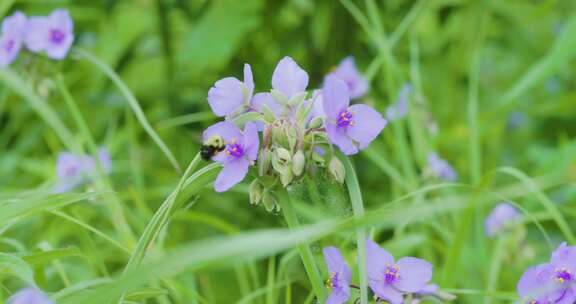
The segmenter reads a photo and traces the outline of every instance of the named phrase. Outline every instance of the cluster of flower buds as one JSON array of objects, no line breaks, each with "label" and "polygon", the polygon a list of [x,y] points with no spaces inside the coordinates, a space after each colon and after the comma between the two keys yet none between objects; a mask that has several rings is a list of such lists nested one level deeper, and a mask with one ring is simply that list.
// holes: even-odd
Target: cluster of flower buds
[{"label": "cluster of flower buds", "polygon": [[358,72],[351,57],[345,59],[331,74],[326,75],[322,89],[307,91],[309,76],[291,57],[284,57],[277,65],[272,76],[272,89],[268,92],[255,93],[251,65],[245,64],[243,81],[233,77],[229,77],[218,80],[208,93],[208,101],[213,113],[226,119],[209,127],[203,134],[202,157],[207,160],[211,159],[223,164],[223,169],[215,182],[215,191],[223,192],[243,180],[252,166],[256,166],[258,178],[251,184],[251,199],[254,204],[261,202],[270,210],[276,207],[272,189],[278,185],[286,187],[307,173],[314,174],[320,168],[325,168],[336,181],[343,182],[345,174],[343,165],[335,155],[334,145],[347,155],[355,154],[364,149],[378,136],[387,123],[380,113],[365,104],[350,104],[351,98],[358,98],[365,94],[369,84]]},{"label": "cluster of flower buds", "polygon": [[56,60],[60,60],[65,58],[74,40],[73,27],[73,22],[67,10],[61,9],[57,9],[47,16],[35,16],[27,17],[23,12],[16,12],[2,21],[2,31],[0,37],[0,67],[8,66],[17,58],[23,47],[34,53],[39,53],[43,52],[50,58]]}]

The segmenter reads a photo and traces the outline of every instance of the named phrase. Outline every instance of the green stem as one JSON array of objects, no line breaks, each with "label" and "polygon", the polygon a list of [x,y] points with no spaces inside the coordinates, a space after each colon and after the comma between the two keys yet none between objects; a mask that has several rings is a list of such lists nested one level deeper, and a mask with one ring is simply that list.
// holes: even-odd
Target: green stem
[{"label": "green stem", "polygon": [[[312,252],[308,243],[304,243],[298,246],[298,250],[305,268],[307,274],[312,286],[315,295],[319,302],[323,303],[325,299],[325,291],[322,278],[314,259]],[[300,224],[290,199],[290,194],[286,191],[281,191],[283,192],[279,200],[286,221],[290,229],[296,229],[300,227]]]},{"label": "green stem", "polygon": [[[355,218],[364,216],[363,200],[358,180],[353,166],[349,158],[342,155],[339,156],[344,165],[346,172],[346,176],[345,180],[348,190]],[[366,252],[366,231],[364,227],[358,227],[356,229],[358,253],[358,263],[360,298],[360,303],[364,304],[368,303],[367,281],[366,260],[365,262]]]},{"label": "green stem", "polygon": [[[498,282],[502,260],[506,249],[505,245],[507,244],[505,235],[503,236],[501,235],[497,237],[491,260],[488,277],[487,284],[487,293],[492,294],[496,292],[496,288],[498,284]],[[494,298],[487,296],[484,300],[484,304],[491,304]]]}]

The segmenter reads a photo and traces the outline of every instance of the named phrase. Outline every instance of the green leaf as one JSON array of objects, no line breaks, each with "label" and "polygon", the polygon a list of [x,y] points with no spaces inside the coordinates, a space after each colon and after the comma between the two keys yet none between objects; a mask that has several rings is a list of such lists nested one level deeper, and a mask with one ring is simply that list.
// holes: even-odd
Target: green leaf
[{"label": "green leaf", "polygon": [[22,280],[29,284],[33,286],[35,285],[34,277],[34,273],[30,266],[21,258],[10,254],[0,253],[0,272],[4,273],[8,271]]}]

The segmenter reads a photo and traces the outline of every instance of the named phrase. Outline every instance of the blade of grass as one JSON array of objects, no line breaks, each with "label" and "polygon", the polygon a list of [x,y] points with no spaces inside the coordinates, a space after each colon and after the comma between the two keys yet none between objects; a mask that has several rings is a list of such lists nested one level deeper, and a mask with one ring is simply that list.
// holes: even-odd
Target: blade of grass
[{"label": "blade of grass", "polygon": [[181,169],[176,159],[173,154],[152,127],[148,121],[139,103],[131,91],[126,85],[115,71],[95,56],[82,49],[75,48],[73,49],[74,53],[90,62],[91,63],[109,77],[109,78],[119,89],[122,94],[123,94],[138,120],[144,129],[152,139],[159,147],[168,159],[177,172],[180,173]]}]

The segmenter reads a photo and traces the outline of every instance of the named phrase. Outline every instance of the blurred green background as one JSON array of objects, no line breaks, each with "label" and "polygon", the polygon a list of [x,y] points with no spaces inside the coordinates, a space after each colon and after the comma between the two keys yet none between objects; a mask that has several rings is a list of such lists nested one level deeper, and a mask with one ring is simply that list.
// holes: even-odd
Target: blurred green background
[{"label": "blurred green background", "polygon": [[[564,238],[548,208],[541,204],[543,195],[572,224],[576,215],[576,62],[576,2],[571,0],[405,0],[369,1],[159,0],[89,1],[3,0],[0,4],[0,16],[20,9],[28,15],[47,14],[54,8],[68,8],[75,22],[76,47],[90,51],[118,73],[137,99],[154,128],[184,168],[199,150],[201,130],[218,120],[210,112],[205,96],[216,80],[228,76],[241,77],[243,63],[251,63],[258,91],[269,91],[273,68],[283,56],[292,56],[310,75],[310,88],[320,88],[324,76],[346,56],[353,55],[359,68],[371,81],[371,89],[364,101],[382,111],[393,102],[403,83],[412,83],[416,88],[409,121],[389,126],[370,150],[354,158],[367,210],[379,208],[406,194],[435,183],[423,175],[427,152],[436,151],[457,169],[462,183],[511,197],[539,219],[555,245]],[[178,182],[179,175],[136,120],[119,89],[91,63],[74,55],[59,64],[24,52],[12,68],[52,108],[73,133],[75,142],[85,144],[54,82],[61,72],[98,144],[109,148],[113,158],[112,186],[130,225],[139,236],[154,213]],[[430,221],[407,226],[411,219],[396,227],[373,230],[374,236],[394,253],[421,256],[437,265],[434,281],[449,289],[484,291],[495,243],[480,236],[483,217],[497,198],[479,197],[478,193],[447,189],[419,197],[425,202],[488,200],[469,218],[461,210]],[[38,284],[50,292],[122,271],[128,257],[91,232],[58,216],[42,213],[6,226],[0,236],[0,250],[25,256],[43,250],[58,248],[71,251],[59,257],[32,263]],[[56,179],[54,167],[58,154],[66,149],[53,131],[9,85],[0,84],[0,199],[45,193]],[[282,217],[249,204],[246,182],[225,194],[214,194],[210,187],[202,190],[191,208],[176,213],[154,249],[153,256],[198,239],[284,225]],[[279,263],[279,258],[182,274],[171,279],[160,295],[153,295],[146,303],[190,303],[196,289],[206,303],[232,303],[264,287],[270,263]],[[515,283],[525,268],[547,258],[549,250],[535,224],[510,236],[497,289],[501,295],[492,302],[510,303],[515,293]],[[303,220],[306,224],[332,216],[348,215],[345,189],[326,180],[318,180],[320,194],[330,203],[310,209],[302,206]],[[117,239],[106,208],[95,199],[64,208],[65,212]],[[470,157],[470,103],[475,97],[475,78],[478,90],[477,129],[482,179],[475,178]],[[297,258],[286,264],[292,279],[293,303],[303,303],[308,296],[309,283]],[[315,245],[317,255],[323,245],[342,244],[351,265],[354,254],[350,233],[342,232]],[[529,183],[495,173],[496,167],[512,166],[526,173]],[[17,279],[2,273],[4,298],[22,285]],[[407,189],[397,184],[382,165],[382,159],[409,184]],[[463,295],[456,303],[483,303],[483,294]],[[468,224],[474,228],[460,236],[459,229]],[[246,303],[264,303],[261,296]]]}]

